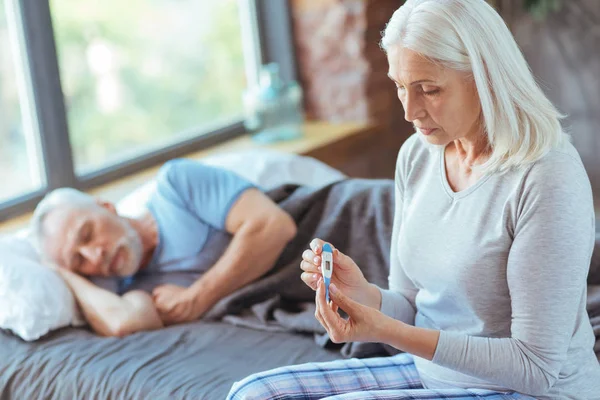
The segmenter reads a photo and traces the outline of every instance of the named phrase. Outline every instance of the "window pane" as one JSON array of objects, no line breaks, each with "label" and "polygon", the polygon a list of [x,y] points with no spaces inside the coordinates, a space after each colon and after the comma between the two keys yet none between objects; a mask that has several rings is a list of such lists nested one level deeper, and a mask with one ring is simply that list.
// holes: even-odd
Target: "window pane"
[{"label": "window pane", "polygon": [[44,183],[40,164],[38,135],[35,126],[30,99],[28,95],[30,87],[25,77],[26,68],[22,51],[23,47],[18,34],[17,19],[13,5],[5,0],[0,0],[0,181],[2,185],[0,192],[0,203],[16,197],[41,188]]},{"label": "window pane", "polygon": [[76,172],[81,174],[118,161],[235,121],[242,116],[241,94],[246,84],[238,0],[101,0],[51,0],[51,7],[72,145]]}]

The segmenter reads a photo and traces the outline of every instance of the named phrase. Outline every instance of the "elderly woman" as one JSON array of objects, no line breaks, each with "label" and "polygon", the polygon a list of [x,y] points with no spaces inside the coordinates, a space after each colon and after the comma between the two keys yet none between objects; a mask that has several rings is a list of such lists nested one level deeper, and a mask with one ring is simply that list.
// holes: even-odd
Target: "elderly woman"
[{"label": "elderly woman", "polygon": [[[231,399],[388,399],[477,398],[600,399],[600,366],[593,352],[594,336],[585,308],[586,281],[594,239],[594,213],[589,180],[577,153],[560,127],[560,115],[538,87],[513,38],[500,16],[484,0],[408,0],[391,18],[381,41],[389,60],[389,75],[394,83],[407,120],[415,125],[416,133],[401,147],[396,168],[396,202],[388,291],[367,283],[358,265],[335,249],[330,303],[326,303],[319,264],[323,241],[313,240],[301,263],[303,281],[316,291],[316,316],[334,342],[361,341],[386,343],[404,352],[394,357],[346,360],[286,367],[253,375],[233,385]],[[338,307],[348,314],[347,320],[338,315]]]}]

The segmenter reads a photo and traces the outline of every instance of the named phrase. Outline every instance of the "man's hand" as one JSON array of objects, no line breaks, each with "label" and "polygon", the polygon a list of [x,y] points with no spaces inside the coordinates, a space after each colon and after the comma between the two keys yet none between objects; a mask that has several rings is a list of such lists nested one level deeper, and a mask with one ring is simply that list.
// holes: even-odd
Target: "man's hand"
[{"label": "man's hand", "polygon": [[152,295],[155,306],[164,324],[169,325],[197,320],[203,314],[207,311],[205,306],[200,302],[196,294],[191,289],[170,284],[167,284],[156,287],[153,291]]}]

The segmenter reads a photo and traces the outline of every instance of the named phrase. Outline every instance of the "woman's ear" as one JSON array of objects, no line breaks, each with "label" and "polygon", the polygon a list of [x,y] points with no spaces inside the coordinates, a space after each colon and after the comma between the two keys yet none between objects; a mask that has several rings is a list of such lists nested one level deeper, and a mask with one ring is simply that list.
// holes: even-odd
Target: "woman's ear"
[{"label": "woman's ear", "polygon": [[98,205],[106,209],[112,213],[116,215],[117,213],[116,207],[115,207],[113,203],[107,201],[97,200]]}]

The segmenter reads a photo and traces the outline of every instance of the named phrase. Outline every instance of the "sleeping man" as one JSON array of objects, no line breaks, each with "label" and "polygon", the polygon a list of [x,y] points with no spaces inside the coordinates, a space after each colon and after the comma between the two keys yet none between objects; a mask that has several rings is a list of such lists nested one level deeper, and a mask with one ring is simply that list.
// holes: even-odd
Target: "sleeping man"
[{"label": "sleeping man", "polygon": [[[42,258],[57,270],[72,290],[86,319],[94,331],[104,336],[124,336],[135,332],[198,319],[223,297],[260,277],[270,270],[286,245],[296,235],[296,226],[292,218],[255,186],[234,173],[187,160],[174,160],[165,164],[158,173],[155,190],[146,205],[147,211],[139,217],[129,218],[118,215],[114,206],[73,189],[65,188],[52,191],[38,204],[31,222],[32,236]],[[159,284],[148,291],[134,290],[136,282],[158,276],[185,275],[187,270],[196,273],[189,285]]]}]

